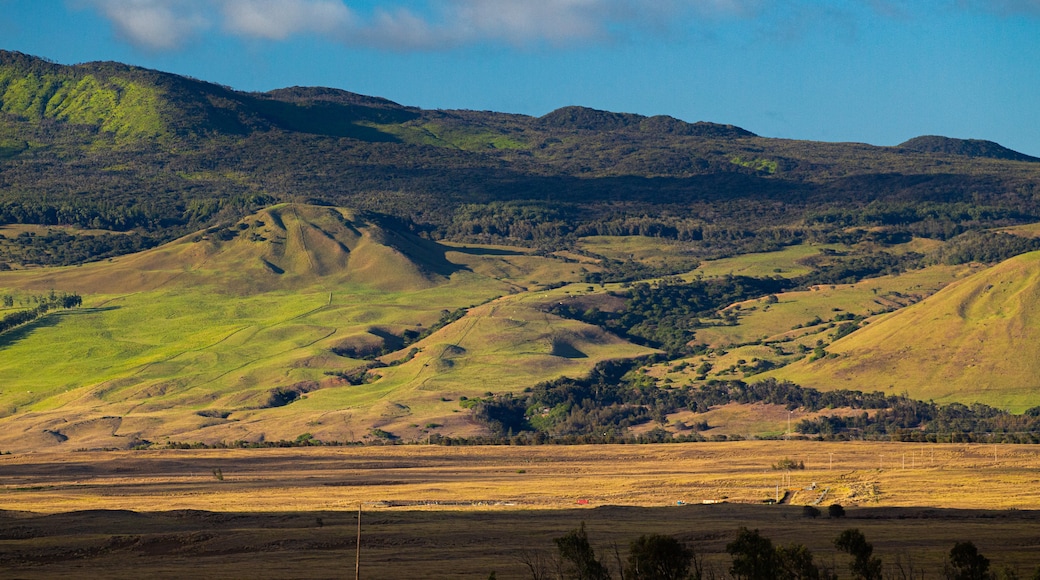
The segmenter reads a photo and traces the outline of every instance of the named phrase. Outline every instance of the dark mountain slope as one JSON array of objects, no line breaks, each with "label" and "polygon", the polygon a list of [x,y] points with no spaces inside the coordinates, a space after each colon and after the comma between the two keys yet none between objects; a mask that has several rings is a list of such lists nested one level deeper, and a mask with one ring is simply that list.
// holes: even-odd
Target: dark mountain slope
[{"label": "dark mountain slope", "polygon": [[919,152],[947,154],[971,157],[1030,162],[1040,162],[1040,158],[1034,157],[1017,152],[990,141],[974,139],[960,139],[938,136],[922,136],[908,140],[897,147]]},{"label": "dark mountain slope", "polygon": [[722,138],[755,137],[755,134],[735,126],[703,122],[691,124],[675,118],[663,115],[650,117],[627,113],[617,113],[576,106],[568,106],[553,111],[539,118],[538,123],[545,127],[556,129],[588,131],[598,132],[631,130],[662,135],[694,136]]},{"label": "dark mountain slope", "polygon": [[[373,210],[413,221],[412,228],[432,236],[543,244],[557,248],[571,236],[596,233],[665,235],[700,243],[694,251],[707,255],[764,248],[800,240],[859,235],[834,228],[881,227],[915,235],[951,236],[969,229],[1040,219],[1040,165],[989,148],[987,157],[970,156],[964,146],[952,152],[909,142],[900,148],[763,138],[735,126],[567,107],[540,117],[482,111],[448,110],[428,111],[333,88],[295,87],[261,93],[243,93],[216,84],[111,62],[63,66],[22,54],[0,51],[0,223],[63,225],[137,232],[155,243],[220,222],[229,222],[272,202],[296,200]],[[4,257],[0,243],[0,261],[21,261],[40,252]],[[531,216],[552,216],[547,223],[532,223]]]}]

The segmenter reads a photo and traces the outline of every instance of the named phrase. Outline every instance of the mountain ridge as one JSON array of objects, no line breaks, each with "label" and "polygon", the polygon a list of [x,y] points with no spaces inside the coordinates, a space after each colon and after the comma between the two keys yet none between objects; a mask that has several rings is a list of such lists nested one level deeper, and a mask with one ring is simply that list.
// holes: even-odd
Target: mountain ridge
[{"label": "mountain ridge", "polygon": [[[145,238],[134,248],[162,243],[196,230],[232,222],[269,204],[299,201],[373,211],[405,220],[413,231],[435,239],[557,246],[591,234],[634,233],[703,242],[702,256],[772,248],[810,238],[865,236],[879,227],[894,235],[952,236],[965,230],[1022,224],[1040,217],[1040,165],[1007,158],[993,158],[895,147],[766,138],[732,125],[604,111],[578,106],[563,107],[540,117],[484,111],[426,110],[334,88],[294,86],[255,94],[164,72],[108,62],[64,66],[19,53],[0,51],[0,223],[132,232]],[[81,243],[82,250],[57,263],[78,263],[118,253],[126,246],[110,237],[104,244]],[[24,252],[0,239],[2,262],[29,263],[46,250]]]},{"label": "mountain ridge", "polygon": [[[292,86],[261,92],[242,92],[228,86],[152,69],[111,61],[94,61],[70,65],[64,65],[28,54],[0,49],[0,67],[12,67],[33,73],[48,75],[68,74],[72,70],[83,76],[99,75],[106,81],[119,74],[130,74],[147,79],[168,90],[175,87],[183,90],[187,86],[193,86],[208,98],[233,97],[243,100],[258,99],[312,106],[316,103],[328,103],[403,113],[409,111],[408,120],[417,118],[422,109],[397,103],[383,97],[364,95],[337,88]],[[521,117],[549,127],[595,131],[611,131],[633,128],[644,131],[683,135],[731,138],[760,136],[735,125],[703,121],[692,123],[666,115],[647,116],[638,114],[607,111],[576,105],[564,106],[538,117],[512,113],[483,112],[514,117]],[[946,153],[975,157],[1034,162],[1040,159],[1009,149],[991,141],[975,139],[961,139],[932,135],[923,135],[906,141],[893,148],[928,153]],[[2,99],[0,109],[9,112],[8,99]],[[34,98],[29,100],[39,106],[46,98]],[[222,123],[212,120],[214,126],[229,128]],[[359,114],[356,119],[377,121]],[[394,117],[388,115],[379,120],[386,122]],[[39,97],[55,96],[44,91]],[[447,109],[430,111],[451,112]]]}]

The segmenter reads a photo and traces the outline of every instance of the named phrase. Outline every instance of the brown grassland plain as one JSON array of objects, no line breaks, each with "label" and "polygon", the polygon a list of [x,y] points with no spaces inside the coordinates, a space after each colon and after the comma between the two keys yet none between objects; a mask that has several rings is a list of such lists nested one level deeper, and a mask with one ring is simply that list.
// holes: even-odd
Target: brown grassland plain
[{"label": "brown grassland plain", "polygon": [[[603,557],[615,541],[625,554],[629,542],[645,533],[671,534],[689,543],[722,572],[729,564],[724,549],[740,525],[756,528],[779,544],[802,543],[814,551],[818,561],[847,572],[845,559],[830,544],[844,528],[859,527],[893,571],[897,561],[935,574],[955,541],[971,540],[996,564],[1031,572],[1040,560],[1040,446],[786,441],[757,441],[695,444],[510,447],[407,446],[233,450],[180,450],[6,455],[0,463],[0,577],[291,577],[300,578],[345,577],[353,574],[357,509],[362,507],[362,578],[485,578],[494,570],[498,578],[529,578],[522,558],[551,554],[552,540],[586,521],[592,544]],[[826,489],[821,519],[803,518],[803,506],[817,501]],[[837,501],[848,508],[845,519],[826,518],[826,506]],[[779,471],[772,466],[782,458],[805,463],[805,470]],[[786,505],[765,505],[779,488]],[[703,505],[704,500],[726,500],[722,505]]]}]

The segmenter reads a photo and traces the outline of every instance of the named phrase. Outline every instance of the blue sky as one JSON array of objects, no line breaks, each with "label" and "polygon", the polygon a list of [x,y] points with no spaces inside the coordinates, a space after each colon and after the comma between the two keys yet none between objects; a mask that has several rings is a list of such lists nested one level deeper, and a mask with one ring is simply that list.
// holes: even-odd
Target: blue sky
[{"label": "blue sky", "polygon": [[763,136],[892,145],[922,134],[985,139],[1040,157],[1040,0],[360,0],[0,0],[0,48],[38,55],[65,64],[109,59],[180,74],[255,92],[294,85],[331,86],[426,108],[463,108],[541,115],[564,105],[736,124]]}]

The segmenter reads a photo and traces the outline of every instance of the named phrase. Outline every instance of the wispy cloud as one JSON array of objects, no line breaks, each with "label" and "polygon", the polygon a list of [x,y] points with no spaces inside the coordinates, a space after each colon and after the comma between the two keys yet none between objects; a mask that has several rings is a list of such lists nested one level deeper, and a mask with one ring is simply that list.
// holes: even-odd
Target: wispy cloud
[{"label": "wispy cloud", "polygon": [[351,7],[358,3],[343,0],[67,0],[75,6],[91,7],[112,23],[121,38],[143,49],[162,50],[175,49],[204,32],[215,30],[235,37],[277,41],[300,35],[318,35],[347,44],[401,50],[443,49],[477,43],[503,43],[517,46],[550,45],[555,46],[604,41],[617,36],[620,31],[663,25],[680,15],[744,17],[754,14],[768,0],[438,0],[386,2],[376,8],[363,11]]},{"label": "wispy cloud", "polygon": [[75,7],[88,7],[94,9],[111,22],[120,38],[140,48],[151,50],[169,50],[179,48],[194,38],[210,30],[217,30],[235,37],[268,40],[284,40],[294,35],[313,34],[338,37],[355,27],[354,16],[349,7],[341,0],[68,0]]},{"label": "wispy cloud", "polygon": [[440,49],[481,42],[505,43],[518,46],[546,43],[556,45],[602,40],[609,35],[609,26],[627,2],[619,0],[443,0],[429,2],[427,12],[422,14],[403,8],[392,10],[378,10],[360,27],[349,41],[391,48]]},{"label": "wispy cloud", "polygon": [[204,14],[204,4],[194,0],[173,1],[147,0],[89,0],[88,4],[94,7],[113,24],[118,35],[126,41],[136,46],[154,50],[166,50],[178,48],[189,39],[209,26],[209,21]]},{"label": "wispy cloud", "polygon": [[724,18],[744,18],[756,16],[771,0],[427,0],[427,11],[422,14],[410,10],[378,11],[372,19],[366,22],[359,39],[366,42],[377,41],[380,45],[389,47],[446,48],[477,43],[493,43],[524,47],[543,45],[560,46],[612,41],[639,30],[658,31],[669,28],[680,28],[691,22]]},{"label": "wispy cloud", "polygon": [[221,9],[224,29],[233,34],[248,37],[273,40],[283,40],[296,34],[311,34],[336,35],[355,26],[355,18],[351,10],[339,0],[311,0],[307,1],[265,0],[224,0]]},{"label": "wispy cloud", "polygon": [[[797,28],[834,20],[836,12],[846,13],[858,7],[884,18],[905,15],[901,3],[890,0],[849,0],[836,4],[827,0],[401,0],[383,2],[376,8],[361,9],[359,1],[345,0],[67,0],[94,8],[112,23],[120,37],[137,46],[153,50],[175,49],[201,34],[213,31],[239,38],[278,41],[301,35],[319,36],[348,45],[403,51],[446,49],[475,44],[504,44],[519,47],[566,46],[613,41],[640,32],[678,31],[707,26],[728,19],[777,21],[759,23],[763,28]],[[947,0],[962,9],[1010,14],[1032,13],[1040,16],[1040,0]],[[942,0],[933,7],[942,8]]]}]

